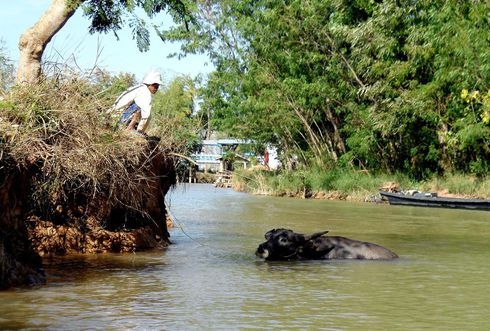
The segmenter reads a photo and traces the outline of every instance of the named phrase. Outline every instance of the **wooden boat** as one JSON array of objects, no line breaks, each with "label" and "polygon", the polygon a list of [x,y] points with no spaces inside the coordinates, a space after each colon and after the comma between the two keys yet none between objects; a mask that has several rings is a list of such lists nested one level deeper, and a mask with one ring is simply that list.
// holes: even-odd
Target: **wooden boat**
[{"label": "wooden boat", "polygon": [[390,205],[401,205],[414,206],[429,207],[452,208],[464,209],[481,210],[486,210],[490,211],[490,200],[482,199],[451,198],[449,197],[439,197],[435,194],[431,193],[415,192],[409,193],[380,191],[381,198],[388,200]]}]

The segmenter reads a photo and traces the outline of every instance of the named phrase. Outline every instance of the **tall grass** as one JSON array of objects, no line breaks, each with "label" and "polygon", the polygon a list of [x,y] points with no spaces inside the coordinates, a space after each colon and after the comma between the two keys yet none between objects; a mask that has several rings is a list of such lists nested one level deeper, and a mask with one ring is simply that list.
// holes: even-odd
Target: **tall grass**
[{"label": "tall grass", "polygon": [[262,170],[245,170],[240,172],[237,177],[241,190],[257,194],[266,194],[280,196],[308,197],[320,192],[336,192],[336,197],[348,197],[349,199],[363,201],[366,197],[376,194],[381,188],[389,183],[394,184],[401,190],[413,190],[436,192],[440,194],[448,194],[472,197],[490,198],[490,179],[486,178],[480,179],[459,174],[442,177],[435,177],[428,181],[418,182],[403,174],[372,174],[361,171],[354,171],[350,169],[335,169],[326,171],[319,169],[291,171],[280,171],[274,172]]},{"label": "tall grass", "polygon": [[434,177],[427,181],[420,183],[421,190],[428,191],[438,191],[448,195],[459,195],[471,197],[479,197],[490,198],[490,177],[483,177],[467,176],[460,174],[448,174],[441,177],[440,176]]}]

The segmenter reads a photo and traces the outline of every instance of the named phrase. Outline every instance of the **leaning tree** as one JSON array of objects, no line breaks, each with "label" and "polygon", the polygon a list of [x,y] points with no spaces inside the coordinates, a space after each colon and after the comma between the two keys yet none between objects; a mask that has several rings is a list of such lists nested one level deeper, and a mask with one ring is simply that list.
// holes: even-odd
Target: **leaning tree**
[{"label": "leaning tree", "polygon": [[36,83],[42,74],[41,65],[42,56],[47,45],[53,37],[65,24],[79,8],[84,11],[84,15],[90,19],[89,32],[94,33],[102,32],[106,33],[113,32],[117,35],[117,31],[127,24],[131,27],[134,38],[140,51],[146,51],[149,47],[149,32],[147,23],[137,15],[136,10],[140,7],[150,18],[154,18],[158,13],[165,12],[171,15],[174,22],[187,24],[191,20],[188,8],[190,3],[185,0],[52,0],[49,7],[35,24],[24,32],[19,41],[20,55],[16,79],[16,83]]}]

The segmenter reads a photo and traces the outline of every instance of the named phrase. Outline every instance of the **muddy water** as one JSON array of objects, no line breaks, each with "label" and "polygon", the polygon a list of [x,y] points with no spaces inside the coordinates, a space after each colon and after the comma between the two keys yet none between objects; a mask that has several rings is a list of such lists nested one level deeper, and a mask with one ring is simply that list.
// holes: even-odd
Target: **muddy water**
[{"label": "muddy water", "polygon": [[[179,226],[171,230],[173,245],[165,251],[120,255],[105,255],[66,260],[47,261],[48,285],[36,289],[0,292],[0,329],[57,330],[342,330],[485,330],[490,327],[490,262],[490,212],[403,207],[334,201],[315,201],[253,196],[235,192],[230,189],[217,189],[210,185],[194,184],[178,187],[168,195],[168,203],[173,217]],[[331,233],[374,242],[388,247],[401,255],[397,261],[353,261],[266,263],[253,256],[266,231],[275,227],[288,227],[304,233],[327,230]]]}]

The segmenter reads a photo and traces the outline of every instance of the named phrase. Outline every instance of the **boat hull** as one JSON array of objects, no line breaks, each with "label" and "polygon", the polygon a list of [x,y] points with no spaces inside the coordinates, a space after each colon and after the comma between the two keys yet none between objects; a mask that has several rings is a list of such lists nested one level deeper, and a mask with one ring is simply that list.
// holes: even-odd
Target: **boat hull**
[{"label": "boat hull", "polygon": [[388,201],[390,205],[398,205],[415,206],[426,207],[451,208],[477,210],[485,210],[490,211],[490,200],[480,199],[451,198],[446,197],[424,196],[415,196],[405,195],[401,193],[395,193],[383,191],[380,191],[380,195]]}]

